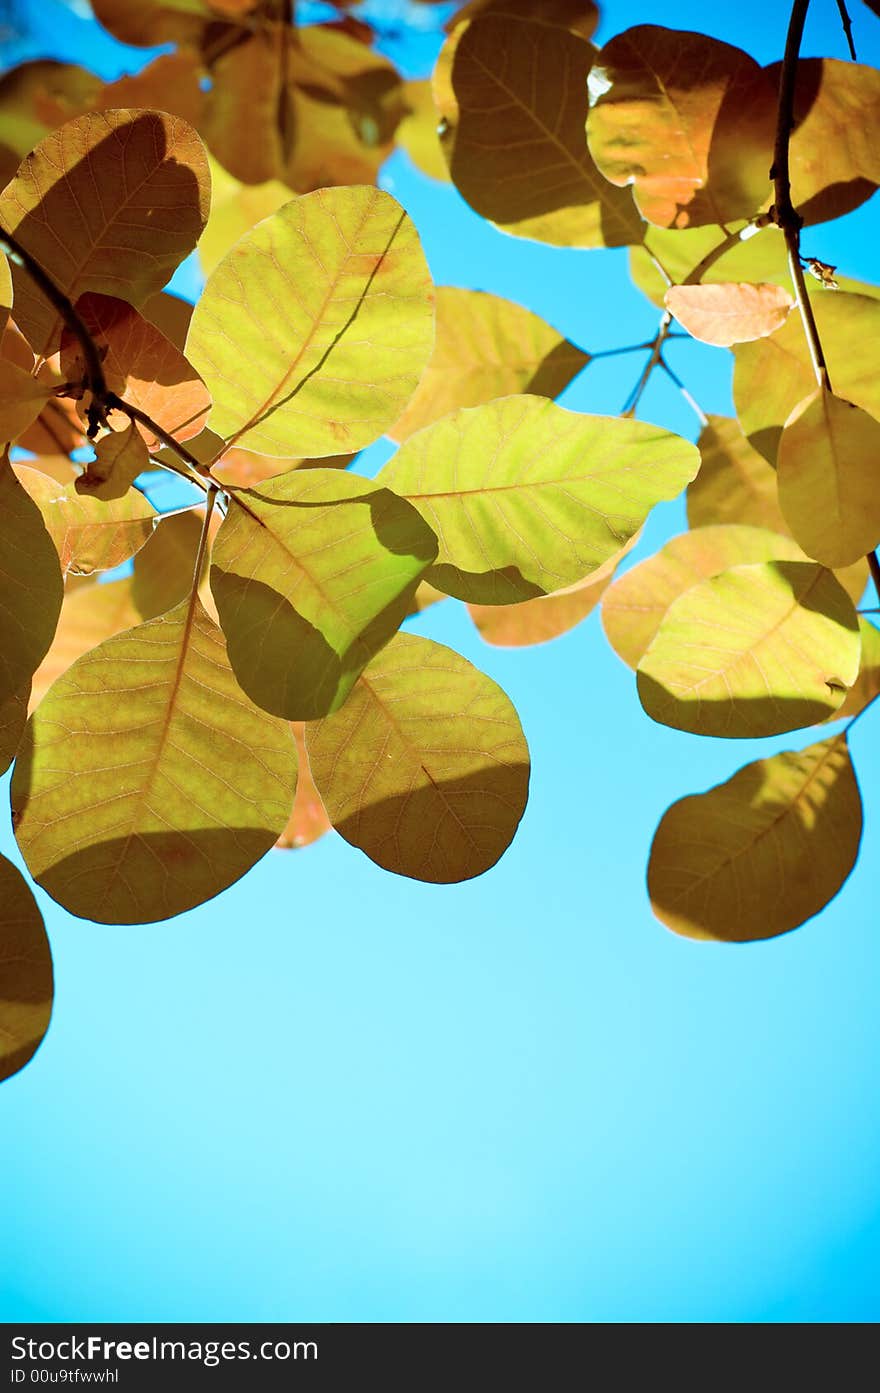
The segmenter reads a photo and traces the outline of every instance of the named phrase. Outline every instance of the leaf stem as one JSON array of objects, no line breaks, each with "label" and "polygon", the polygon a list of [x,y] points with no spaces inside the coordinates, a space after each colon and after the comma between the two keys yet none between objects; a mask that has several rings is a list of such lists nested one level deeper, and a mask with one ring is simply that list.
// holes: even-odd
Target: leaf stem
[{"label": "leaf stem", "polygon": [[880,599],[880,561],[878,558],[876,550],[872,550],[868,555],[867,558],[872,579],[877,593],[878,599]]},{"label": "leaf stem", "polygon": [[847,9],[846,0],[837,0],[837,5],[850,55],[853,62],[858,61],[853,38],[852,23]]},{"label": "leaf stem", "polygon": [[[209,467],[202,462],[146,413],[142,410],[110,391],[105,391],[104,402],[106,410],[120,410],[132,420],[141,424],[172,450],[200,476],[209,476]],[[162,465],[163,461],[157,461]]]},{"label": "leaf stem", "polygon": [[220,490],[215,483],[208,487],[205,503],[205,513],[195,562],[193,584],[193,597],[198,591],[208,545],[211,516]]},{"label": "leaf stem", "polygon": [[651,352],[640,377],[631,392],[621,412],[623,418],[634,418],[639,403],[654,370],[662,360],[663,346],[669,333],[672,320],[671,312],[667,310],[662,315],[656,336],[649,345]]},{"label": "leaf stem", "polygon": [[685,401],[697,417],[700,423],[701,427],[705,428],[709,424],[707,415],[689,391],[682,380],[665,359],[662,355],[658,365],[667,375],[676,387]]}]

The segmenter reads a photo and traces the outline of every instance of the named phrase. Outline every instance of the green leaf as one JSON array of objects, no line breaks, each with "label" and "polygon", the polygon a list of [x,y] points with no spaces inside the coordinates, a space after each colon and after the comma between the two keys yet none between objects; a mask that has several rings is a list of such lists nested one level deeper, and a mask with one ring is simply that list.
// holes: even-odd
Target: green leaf
[{"label": "green leaf", "polygon": [[880,453],[880,421],[821,387],[796,408],[786,423],[779,445],[777,468],[780,505],[790,529],[807,554],[829,567],[850,565],[874,549],[880,539],[880,492],[875,475]]},{"label": "green leaf", "polygon": [[106,923],[147,922],[171,917],[208,900],[241,877],[274,843],[285,826],[295,792],[296,768],[295,742],[288,726],[254,707],[239,688],[228,662],[221,634],[197,601],[114,637],[82,657],[55,683],[30,720],[16,764],[12,787],[13,818],[18,842],[33,877],[72,914]]},{"label": "green leaf", "polygon": [[667,810],[655,834],[648,872],[648,887],[654,912],[667,927],[687,937],[739,943],[766,939],[792,930],[817,913],[835,896],[852,869],[858,853],[862,823],[861,801],[844,733],[797,752],[787,751],[745,766],[728,781],[704,793],[684,798]]},{"label": "green leaf", "polygon": [[642,241],[643,227],[628,190],[614,190],[599,173],[588,150],[585,127],[587,111],[586,83],[596,49],[566,27],[494,8],[454,28],[439,57],[434,74],[434,97],[441,119],[441,142],[453,181],[471,208],[508,232],[559,245],[589,247],[626,245]]},{"label": "green leaf", "polygon": [[[772,336],[735,348],[734,399],[741,426],[754,447],[775,465],[781,431],[795,407],[816,389],[816,381],[799,315],[794,315]],[[880,338],[880,301],[867,296],[816,289],[812,304],[830,376],[836,394],[880,418],[880,376],[877,372],[876,344]]]},{"label": "green leaf", "polygon": [[735,566],[773,560],[807,560],[799,546],[787,536],[757,527],[734,525],[703,526],[673,538],[654,555],[641,562],[615,581],[603,599],[602,621],[605,634],[617,654],[632,668],[636,668],[652,642],[666,613],[674,601],[700,581],[714,576]]},{"label": "green leaf", "polygon": [[0,702],[0,775],[5,773],[15,755],[25,728],[30,684],[28,684],[19,692],[13,693]]},{"label": "green leaf", "polygon": [[702,34],[642,24],[614,37],[600,52],[589,80],[591,107],[588,124],[589,149],[599,169],[614,185],[632,185],[637,206],[648,221],[664,227],[684,228],[748,217],[760,208],[770,191],[768,173],[776,121],[776,90],[756,61],[743,51]]},{"label": "green leaf", "polygon": [[850,688],[842,705],[835,714],[834,719],[855,717],[871,703],[880,693],[880,632],[875,625],[859,615],[859,626],[861,638],[861,656],[859,673],[855,684]]},{"label": "green leaf", "polygon": [[788,291],[775,283],[735,283],[673,285],[666,291],[665,304],[682,326],[696,339],[722,348],[764,337],[772,333],[785,322],[794,303]]},{"label": "green leaf", "polygon": [[507,604],[551,593],[579,581],[612,556],[640,528],[653,504],[676,496],[696,472],[699,457],[693,445],[655,426],[627,419],[574,414],[543,398],[522,395],[460,410],[411,437],[379,475],[379,480],[414,504],[439,537],[439,557],[428,578],[437,587],[461,599],[478,604]]},{"label": "green leaf", "polygon": [[529,773],[528,750],[516,712],[501,688],[452,650],[415,635],[398,634],[364,671],[344,708],[306,730],[306,740],[313,776],[331,821],[343,837],[388,871],[433,883],[457,882],[479,875],[494,865],[512,840],[526,804]]},{"label": "green leaf", "polygon": [[137,626],[144,617],[131,599],[131,577],[100,584],[88,584],[65,595],[52,644],[33,677],[29,701],[30,710],[35,709],[52,684],[80,657],[119,632]]},{"label": "green leaf", "polygon": [[7,459],[0,457],[0,517],[4,521],[0,533],[0,703],[17,694],[26,685],[50,646],[62,603],[63,582],[57,554],[39,509],[19,482]]},{"label": "green leaf", "polygon": [[399,442],[458,408],[479,405],[499,397],[525,392],[554,399],[589,361],[590,357],[526,308],[492,294],[451,287],[438,287],[436,338],[433,354],[412,400],[389,434]]},{"label": "green leaf", "polygon": [[212,553],[211,586],[229,648],[230,661],[242,686],[259,705],[289,720],[312,720],[335,710],[345,699],[362,669],[396,631],[406,614],[420,577],[436,555],[437,541],[416,510],[387,489],[358,476],[318,469],[294,472],[233,494]]},{"label": "green leaf", "polygon": [[692,587],[671,604],[638,668],[639,697],[647,714],[660,723],[696,734],[740,738],[779,734],[826,719],[841,703],[858,674],[860,646],[857,618],[851,602],[832,574],[816,564],[794,561],[771,562],[737,566]]},{"label": "green leaf", "polygon": [[417,385],[434,343],[431,280],[415,227],[395,199],[375,188],[322,189],[290,202],[240,240],[214,270],[195,309],[186,353],[207,384],[215,402],[209,424],[218,435],[262,453],[276,456],[333,455],[369,444],[397,420]]},{"label": "green leaf", "polygon": [[[122,110],[86,113],[47,135],[23,162],[13,180],[0,195],[0,223],[36,258],[64,294],[74,301],[89,290],[120,296],[137,305],[162,287],[198,239],[208,215],[210,185],[205,152],[197,133],[182,119],[155,111]],[[37,353],[48,354],[58,346],[61,319],[20,267],[13,267],[16,320]]]},{"label": "green leaf", "polygon": [[133,490],[120,497],[107,499],[78,491],[77,482],[64,486],[36,469],[17,465],[14,471],[41,513],[44,523],[55,545],[64,575],[75,574],[83,575],[113,568],[129,558],[150,538],[157,520],[157,512],[144,496]]},{"label": "green leaf", "polygon": [[41,915],[30,889],[16,868],[4,857],[0,856],[0,1080],[8,1079],[30,1061],[44,1038],[52,1014],[53,978],[51,954]]},{"label": "green leaf", "polygon": [[[131,600],[142,619],[151,619],[171,609],[188,595],[192,585],[205,509],[200,507],[161,518],[148,542],[135,556],[131,586]],[[212,529],[216,532],[214,514],[211,520]]]}]

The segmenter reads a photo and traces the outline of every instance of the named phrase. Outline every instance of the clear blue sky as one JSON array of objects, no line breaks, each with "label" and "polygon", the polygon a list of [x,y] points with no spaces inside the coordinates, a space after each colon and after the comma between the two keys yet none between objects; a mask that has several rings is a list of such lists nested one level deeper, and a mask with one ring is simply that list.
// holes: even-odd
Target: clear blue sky
[{"label": "clear blue sky", "polygon": [[[52,1030],[32,1066],[0,1090],[0,1319],[860,1321],[880,1317],[880,1130],[877,894],[880,712],[862,722],[852,738],[867,811],[858,872],[836,901],[806,928],[766,944],[740,948],[694,944],[671,935],[652,918],[643,883],[647,852],[658,817],[675,797],[710,786],[753,757],[811,741],[707,742],[655,726],[640,712],[632,676],[606,647],[596,617],[552,645],[511,653],[485,647],[454,603],[429,611],[421,631],[453,645],[503,684],[519,708],[533,753],[532,797],[517,840],[493,873],[460,887],[434,888],[387,876],[333,834],[305,853],[274,853],[223,898],[166,924],[120,929],[74,921],[41,895],[56,962],[57,1000]],[[523,301],[587,348],[637,341],[654,332],[657,312],[628,286],[625,254],[566,252],[509,239],[480,223],[449,188],[428,182],[396,155],[384,178],[417,222],[437,281],[485,289]],[[646,21],[710,30],[769,62],[781,54],[788,6],[745,0],[732,7],[622,0],[608,5],[602,37]],[[144,62],[45,0],[30,0],[38,51],[81,61],[108,75]],[[844,223],[810,233],[810,251],[855,277],[878,279],[877,199]],[[675,344],[673,361],[708,410],[730,410],[728,354]],[[575,409],[617,411],[633,379],[635,360],[592,367],[564,399]],[[805,52],[845,56],[834,0],[814,0]],[[694,421],[673,391],[658,380],[646,396],[643,415],[693,435]],[[861,58],[880,63],[880,22],[851,0]],[[683,507],[674,504],[653,516],[640,555],[683,527]]]}]

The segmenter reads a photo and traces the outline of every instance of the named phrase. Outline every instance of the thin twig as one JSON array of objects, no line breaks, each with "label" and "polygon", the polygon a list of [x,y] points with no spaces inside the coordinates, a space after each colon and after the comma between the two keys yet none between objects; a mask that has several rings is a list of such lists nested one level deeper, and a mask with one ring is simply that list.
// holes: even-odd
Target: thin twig
[{"label": "thin twig", "polygon": [[837,0],[837,5],[849,51],[852,61],[857,61],[857,57],[853,37],[852,24],[846,5],[846,0]]},{"label": "thin twig", "polygon": [[704,274],[723,256],[740,242],[747,239],[772,222],[770,213],[759,214],[738,231],[727,232],[723,240],[710,250],[688,274],[681,283],[685,285],[699,284]]},{"label": "thin twig", "polygon": [[106,410],[120,410],[132,420],[141,424],[172,450],[199,475],[210,477],[210,469],[146,413],[113,392],[105,391],[104,402]]},{"label": "thin twig", "polygon": [[878,558],[876,550],[872,550],[867,557],[871,575],[879,600],[880,598],[880,561]]},{"label": "thin twig", "polygon": [[669,333],[672,320],[671,312],[666,310],[661,318],[657,334],[649,346],[651,350],[650,356],[638,380],[630,394],[621,412],[621,417],[630,418],[634,417],[639,403],[654,370],[661,361],[663,346]]},{"label": "thin twig", "polygon": [[682,397],[697,417],[702,427],[704,428],[710,423],[706,414],[686,387],[682,380],[661,355],[658,365],[667,375],[677,388]]},{"label": "thin twig", "polygon": [[193,594],[197,594],[209,539],[210,521],[219,490],[217,484],[213,484],[208,487],[205,503],[205,512],[195,564],[193,584]]}]

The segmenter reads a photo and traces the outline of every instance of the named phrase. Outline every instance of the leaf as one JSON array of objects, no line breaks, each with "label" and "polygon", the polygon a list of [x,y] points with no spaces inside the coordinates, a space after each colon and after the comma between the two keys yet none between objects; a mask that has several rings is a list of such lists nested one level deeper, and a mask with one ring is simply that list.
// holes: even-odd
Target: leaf
[{"label": "leaf", "polygon": [[859,626],[861,638],[861,656],[859,673],[856,682],[849,690],[843,703],[835,714],[834,719],[855,717],[871,703],[880,693],[880,631],[871,623],[863,617],[859,615]]},{"label": "leaf", "polygon": [[666,812],[655,834],[648,872],[648,887],[654,912],[667,927],[687,937],[732,942],[763,940],[790,931],[820,911],[835,896],[852,869],[858,853],[862,823],[861,801],[844,733],[796,752],[790,750],[747,765],[726,782],[704,793],[681,799]]},{"label": "leaf", "polygon": [[493,866],[510,843],[526,805],[529,774],[528,750],[516,712],[501,688],[452,650],[415,635],[398,634],[365,670],[344,708],[305,730],[312,773],[333,826],[347,840],[388,871],[433,883],[451,883],[475,877]]},{"label": "leaf", "polygon": [[592,612],[610,583],[610,574],[596,579],[595,574],[561,591],[513,605],[469,605],[468,610],[482,638],[493,646],[522,647],[546,642],[571,630]]},{"label": "leaf", "polygon": [[46,1034],[52,1013],[53,975],[51,954],[41,914],[30,890],[17,868],[0,855],[0,1080],[9,1079],[31,1060]]},{"label": "leaf", "polygon": [[[698,441],[702,461],[699,473],[687,489],[688,524],[693,529],[701,529],[713,524],[746,524],[790,536],[790,531],[779,506],[777,473],[764,457],[754,450],[735,419],[710,415]],[[865,591],[868,574],[867,560],[861,559],[856,565],[836,571],[836,576],[856,605]],[[748,559],[806,559],[806,553],[798,549],[771,557],[752,557]]]},{"label": "leaf", "polygon": [[[735,348],[734,399],[741,426],[754,447],[774,465],[782,429],[795,407],[815,390],[816,382],[799,316],[792,316],[777,332],[767,338]],[[875,345],[880,337],[880,300],[841,291],[829,292],[817,287],[811,301],[830,376],[836,394],[875,416],[880,416],[880,378],[877,373]]]},{"label": "leaf", "polygon": [[21,739],[26,724],[29,688],[29,683],[21,690],[6,697],[0,704],[0,775],[5,773],[14,757]]},{"label": "leaf", "polygon": [[51,390],[46,384],[35,378],[5,357],[0,357],[0,442],[14,441],[32,424],[52,395]]},{"label": "leaf", "polygon": [[439,537],[439,556],[427,578],[439,588],[473,604],[505,604],[548,594],[579,581],[614,554],[639,529],[653,504],[676,496],[696,471],[698,456],[692,444],[654,426],[632,420],[574,414],[543,398],[522,395],[500,399],[476,408],[460,410],[411,437],[377,479],[413,503]]},{"label": "leaf", "polygon": [[98,21],[123,43],[147,47],[169,42],[184,43],[197,41],[207,21],[220,15],[227,16],[238,10],[244,14],[256,7],[254,0],[239,0],[236,4],[204,3],[200,0],[134,0],[92,0],[92,8]]},{"label": "leaf", "polygon": [[325,470],[308,470],[282,476],[253,489],[234,493],[212,552],[211,585],[237,679],[256,703],[288,720],[312,720],[335,709],[344,701],[360,672],[402,623],[419,580],[436,553],[436,539],[414,508],[371,480]]},{"label": "leaf", "polygon": [[4,333],[8,322],[13,301],[13,292],[11,274],[8,261],[5,256],[0,256],[0,336]]},{"label": "leaf", "polygon": [[627,245],[641,241],[643,228],[629,193],[611,188],[594,165],[585,139],[586,83],[595,52],[592,45],[565,27],[519,16],[515,7],[493,6],[488,12],[456,27],[442,48],[434,74],[434,99],[440,116],[441,142],[453,182],[473,209],[508,232],[558,245],[587,247]]},{"label": "leaf", "polygon": [[589,361],[589,356],[525,307],[487,293],[451,287],[437,287],[435,348],[417,389],[399,421],[388,433],[399,442],[457,408],[480,405],[497,397],[526,392],[537,396],[556,397]]},{"label": "leaf", "polygon": [[230,174],[217,161],[211,160],[212,200],[209,218],[197,248],[199,261],[205,276],[210,275],[229,250],[260,221],[274,213],[291,199],[291,189],[275,178],[259,184],[244,184]]},{"label": "leaf", "polygon": [[[723,228],[715,224],[683,229],[668,229],[651,226],[647,228],[643,245],[629,250],[630,272],[634,284],[658,307],[663,307],[669,283],[682,283],[707,255],[725,241],[727,232],[748,227],[743,220],[733,219]],[[784,236],[772,223],[735,243],[700,275],[700,284],[751,282],[779,283],[788,279],[789,271]],[[668,282],[657,267],[662,266],[668,277]]]},{"label": "leaf", "polygon": [[[210,189],[205,153],[197,134],[182,120],[159,112],[123,110],[84,114],[46,136],[24,161],[0,197],[0,225],[13,234],[73,302],[88,291],[118,295],[137,305],[161,288],[196,242],[207,217]],[[16,319],[37,353],[46,355],[57,346],[61,325],[58,315],[34,287],[25,271],[13,266]]]},{"label": "leaf", "polygon": [[[793,204],[808,225],[843,216],[864,203],[880,184],[880,156],[875,135],[880,119],[880,73],[873,67],[832,59],[800,58],[797,65],[794,104],[794,127],[790,142],[789,156]],[[778,86],[780,64],[772,64],[767,71],[773,83]]]},{"label": "leaf", "polygon": [[90,574],[95,571],[111,569],[131,557],[150,537],[157,519],[156,511],[146,498],[132,490],[123,497],[106,500],[92,495],[78,493],[76,483],[64,486],[28,466],[15,466],[18,478],[40,510],[44,524],[56,548],[63,573]]},{"label": "leaf", "polygon": [[[145,546],[135,555],[131,585],[131,599],[141,618],[150,619],[170,610],[188,595],[192,585],[204,516],[204,506],[161,517]],[[215,512],[210,523],[210,535],[214,537],[221,523]]]},{"label": "leaf", "polygon": [[290,202],[240,240],[212,274],[195,311],[187,347],[188,356],[205,381],[214,400],[209,426],[232,443],[275,456],[337,454],[369,444],[397,419],[417,384],[434,342],[431,281],[415,228],[394,198],[372,188],[324,189]]},{"label": "leaf", "polygon": [[772,333],[784,323],[794,303],[789,293],[781,286],[768,283],[672,285],[665,294],[665,304],[682,326],[696,339],[720,347],[729,347],[736,343],[754,340]]},{"label": "leaf", "polygon": [[641,562],[615,581],[603,600],[602,621],[605,634],[618,656],[632,668],[636,668],[655,636],[663,618],[673,602],[699,582],[739,565],[774,560],[807,560],[798,545],[786,536],[756,527],[736,525],[707,525],[673,538],[654,555]]},{"label": "leaf", "polygon": [[[197,435],[204,426],[211,403],[207,388],[182,352],[158,327],[127,303],[109,296],[91,294],[79,298],[77,309],[103,354],[104,369],[108,387],[147,415],[168,433],[183,442]],[[78,344],[66,331],[62,336],[61,363],[64,376],[73,381],[84,371]],[[136,428],[150,449],[158,448],[159,435],[139,422]]]},{"label": "leaf", "polygon": [[176,347],[183,352],[194,307],[192,303],[166,291],[161,291],[149,297],[141,307],[141,314],[155,326]]},{"label": "leaf", "polygon": [[132,420],[126,428],[120,431],[109,431],[95,443],[95,459],[87,464],[85,472],[76,482],[75,486],[78,493],[108,501],[124,497],[138,476],[149,467],[149,454],[143,439]]},{"label": "leaf", "polygon": [[615,37],[602,49],[590,76],[589,148],[600,171],[616,186],[632,185],[636,204],[646,220],[664,227],[684,228],[748,217],[761,206],[770,191],[768,174],[776,122],[776,91],[757,62],[741,50],[701,34],[642,24]]},{"label": "leaf", "polygon": [[103,923],[147,922],[169,918],[206,901],[240,878],[276,841],[285,824],[295,790],[295,743],[288,727],[252,705],[242,693],[229,666],[222,637],[199,603],[186,601],[169,613],[110,639],[77,661],[54,685],[31,718],[15,767],[11,795],[17,840],[33,877],[70,913]]},{"label": "leaf", "polygon": [[295,800],[289,820],[276,845],[280,849],[299,849],[311,844],[332,828],[312,776],[305,741],[305,723],[295,722],[292,726],[297,748],[298,764],[298,776]]},{"label": "leaf", "polygon": [[267,480],[297,469],[322,468],[347,469],[359,455],[357,451],[338,455],[301,459],[281,459],[234,447],[225,451],[211,469],[212,477],[226,485],[234,485],[241,488],[253,487]]},{"label": "leaf", "polygon": [[434,104],[432,87],[429,79],[407,81],[404,85],[403,96],[407,111],[396,131],[397,144],[404,149],[412,162],[419,171],[438,181],[448,181],[449,175],[438,134],[439,114]]},{"label": "leaf", "polygon": [[857,619],[851,601],[831,573],[809,562],[773,561],[734,567],[693,586],[671,604],[638,667],[638,695],[647,714],[660,723],[695,734],[735,738],[758,737],[782,733],[821,721],[838,708],[858,674],[860,644]]},{"label": "leaf", "polygon": [[875,472],[880,453],[880,421],[821,387],[796,408],[786,423],[780,442],[777,467],[780,505],[791,531],[808,555],[828,566],[850,565],[874,549],[880,538],[880,495],[876,486]]},{"label": "leaf", "polygon": [[0,457],[0,517],[4,521],[0,533],[0,704],[19,693],[30,679],[51,644],[63,597],[63,583],[57,555],[38,508],[19,482],[7,459]]},{"label": "leaf", "polygon": [[28,705],[30,712],[36,708],[54,682],[80,657],[114,635],[139,624],[143,616],[131,597],[132,580],[126,577],[66,593],[52,644],[33,677]]}]

